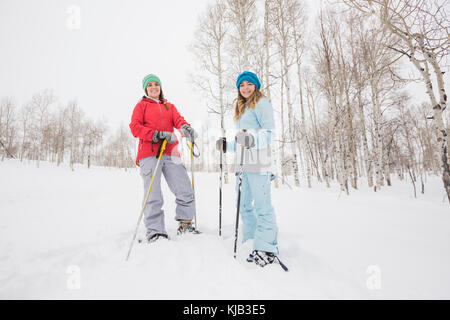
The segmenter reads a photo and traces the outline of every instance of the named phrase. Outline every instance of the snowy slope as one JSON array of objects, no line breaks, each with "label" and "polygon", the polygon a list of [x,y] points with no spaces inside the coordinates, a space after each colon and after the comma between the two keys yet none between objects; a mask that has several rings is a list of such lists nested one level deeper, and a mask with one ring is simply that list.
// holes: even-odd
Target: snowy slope
[{"label": "snowy slope", "polygon": [[245,259],[251,249],[250,243],[238,246],[238,259],[233,259],[235,207],[234,178],[224,188],[223,235],[218,238],[218,173],[195,173],[198,225],[203,234],[176,236],[174,197],[164,182],[166,224],[171,240],[158,242],[154,245],[136,244],[129,261],[124,262],[139,213],[143,193],[141,179],[137,170],[124,170],[95,167],[90,169],[77,166],[74,173],[67,167],[43,162],[39,169],[32,163],[9,160],[0,163],[0,299],[7,299],[296,299],[379,299],[450,298],[450,205],[443,201],[442,183],[438,177],[429,177],[425,194],[413,199],[411,183],[394,181],[394,186],[375,193],[363,186],[349,196],[339,194],[337,185],[329,189],[321,185],[291,190],[287,187],[273,188],[273,200],[279,228],[280,257],[291,270],[286,274],[277,264],[262,268],[246,263]]}]

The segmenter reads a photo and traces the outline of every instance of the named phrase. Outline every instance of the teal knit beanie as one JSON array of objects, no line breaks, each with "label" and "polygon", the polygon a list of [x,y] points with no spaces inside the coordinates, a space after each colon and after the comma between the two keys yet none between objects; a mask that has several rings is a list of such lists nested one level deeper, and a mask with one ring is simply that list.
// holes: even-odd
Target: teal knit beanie
[{"label": "teal knit beanie", "polygon": [[261,84],[259,80],[257,75],[254,73],[249,71],[245,71],[239,75],[236,82],[236,86],[239,90],[239,87],[242,81],[247,81],[252,83],[256,86],[259,91],[261,87]]},{"label": "teal knit beanie", "polygon": [[148,75],[143,78],[142,82],[143,88],[145,93],[148,83],[155,81],[161,86],[161,82],[159,78],[155,75],[151,74]]}]

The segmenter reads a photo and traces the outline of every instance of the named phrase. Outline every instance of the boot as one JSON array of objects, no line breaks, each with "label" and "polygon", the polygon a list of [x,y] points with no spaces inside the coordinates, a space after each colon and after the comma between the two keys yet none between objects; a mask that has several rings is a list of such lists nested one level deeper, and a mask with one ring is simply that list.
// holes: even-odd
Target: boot
[{"label": "boot", "polygon": [[148,243],[152,243],[156,241],[161,238],[169,239],[167,238],[169,237],[165,234],[156,234],[152,235],[148,240]]},{"label": "boot", "polygon": [[195,229],[192,223],[192,220],[180,220],[179,222],[179,226],[177,230],[177,234],[182,234],[186,232],[194,232],[195,230]]},{"label": "boot", "polygon": [[247,262],[253,263],[253,262],[262,267],[266,266],[267,264],[271,264],[276,261],[275,260],[276,256],[272,253],[263,251],[256,250],[253,250],[253,251],[249,256],[247,259]]},{"label": "boot", "polygon": [[257,250],[253,250],[253,251],[249,256],[247,259],[247,262],[252,263],[254,263],[262,267],[263,267],[269,264],[274,264],[272,263],[277,262],[281,266],[283,270],[287,272],[288,268],[281,261],[278,256],[270,252],[261,251]]}]

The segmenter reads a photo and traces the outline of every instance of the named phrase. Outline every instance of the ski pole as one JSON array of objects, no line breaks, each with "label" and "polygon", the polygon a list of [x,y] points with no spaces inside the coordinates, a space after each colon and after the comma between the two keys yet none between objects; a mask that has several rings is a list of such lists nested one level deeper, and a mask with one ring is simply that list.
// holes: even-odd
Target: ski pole
[{"label": "ski pole", "polygon": [[235,230],[235,234],[234,253],[234,258],[236,258],[237,245],[238,233],[239,220],[240,206],[241,191],[242,181],[243,168],[244,152],[244,146],[242,146],[241,151],[240,167],[239,172],[239,180],[238,191],[237,210],[236,219]]},{"label": "ski pole", "polygon": [[142,217],[146,207],[147,202],[149,198],[151,190],[155,175],[159,166],[160,161],[163,153],[166,146],[167,141],[168,140],[164,139],[158,151],[157,156],[158,160],[154,171],[153,171],[151,180],[150,184],[144,204],[140,214],[138,220],[135,231],[133,237],[126,259],[127,262],[129,260],[128,259],[132,250],[133,245],[135,241],[136,237]]},{"label": "ski pole", "polygon": [[195,227],[194,233],[198,233],[197,223],[196,204],[195,194],[194,181],[194,157],[193,148],[194,142],[190,142],[190,148],[191,166],[192,183],[192,187],[194,196],[194,222],[195,220],[194,229]]},{"label": "ski pole", "polygon": [[220,177],[219,196],[219,238],[221,235],[222,215],[222,178],[223,174],[222,163],[222,159],[223,153],[221,148],[220,155],[220,166],[219,164],[220,170]]},{"label": "ski pole", "polygon": [[220,161],[219,165],[220,169],[220,176],[219,195],[219,236],[221,236],[222,218],[222,188],[223,182],[222,184],[223,174],[223,154],[226,153],[226,141],[224,137],[222,143],[222,147],[220,150]]}]

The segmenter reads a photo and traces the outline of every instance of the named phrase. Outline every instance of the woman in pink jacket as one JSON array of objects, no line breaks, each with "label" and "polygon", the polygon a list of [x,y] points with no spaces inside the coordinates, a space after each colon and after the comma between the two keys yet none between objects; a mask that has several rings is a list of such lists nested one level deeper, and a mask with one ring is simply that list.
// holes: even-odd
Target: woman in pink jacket
[{"label": "woman in pink jacket", "polygon": [[149,74],[143,79],[142,83],[145,95],[135,106],[129,126],[134,137],[139,138],[139,142],[136,163],[140,168],[140,173],[143,179],[145,192],[144,201],[150,185],[150,181],[157,162],[156,155],[163,140],[167,139],[167,144],[160,161],[160,165],[156,171],[150,195],[144,213],[144,222],[147,230],[146,235],[148,241],[152,242],[162,237],[168,238],[165,226],[163,206],[163,197],[161,189],[161,173],[163,174],[170,189],[176,195],[176,214],[175,219],[179,221],[178,234],[187,231],[194,231],[192,223],[195,207],[194,193],[186,170],[181,161],[178,149],[178,142],[174,132],[174,128],[178,129],[189,141],[193,142],[197,135],[193,128],[180,114],[174,105],[168,102],[164,97],[160,79],[153,74]]}]

